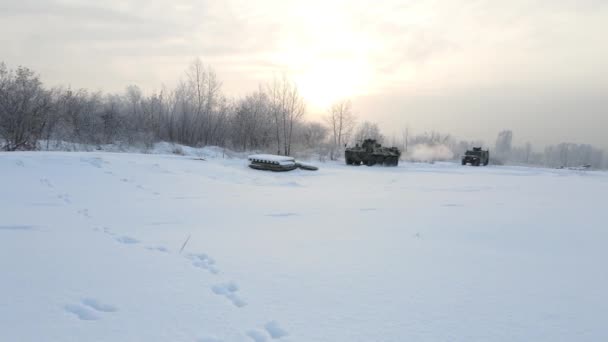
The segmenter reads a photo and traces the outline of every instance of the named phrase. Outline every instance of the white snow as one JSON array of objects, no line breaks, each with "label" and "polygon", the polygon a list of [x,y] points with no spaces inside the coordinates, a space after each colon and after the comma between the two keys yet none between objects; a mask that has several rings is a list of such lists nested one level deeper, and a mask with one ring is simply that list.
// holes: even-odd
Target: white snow
[{"label": "white snow", "polygon": [[319,172],[296,170],[284,174],[248,169],[247,159],[219,149],[183,151],[186,156],[97,152],[36,152],[0,153],[0,341],[9,341],[409,341],[607,341],[608,284],[607,173],[587,171],[538,169],[518,167],[465,167],[449,163],[422,164],[402,163],[396,168],[321,163]]},{"label": "white snow", "polygon": [[251,155],[248,157],[249,161],[261,162],[266,163],[271,163],[279,165],[286,166],[292,165],[295,163],[295,159],[293,157],[276,155],[266,154],[257,154],[255,155]]}]

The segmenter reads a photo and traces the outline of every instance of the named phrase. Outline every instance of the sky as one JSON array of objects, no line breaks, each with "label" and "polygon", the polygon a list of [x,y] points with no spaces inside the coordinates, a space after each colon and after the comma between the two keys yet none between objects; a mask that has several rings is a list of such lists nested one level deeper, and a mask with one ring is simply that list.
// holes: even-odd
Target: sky
[{"label": "sky", "polygon": [[492,145],[499,130],[512,129],[516,143],[531,142],[537,146],[565,141],[608,147],[608,0],[457,0],[377,1],[182,0],[168,1],[146,0],[106,0],[97,2],[80,0],[0,0],[0,60],[11,66],[24,65],[37,71],[47,85],[120,92],[133,83],[148,92],[175,85],[196,57],[215,70],[228,96],[239,97],[280,75],[286,75],[295,82],[306,100],[309,120],[319,120],[331,103],[344,99],[352,99],[359,121],[378,122],[386,135],[399,135],[406,126],[414,133],[429,131],[445,132],[466,140],[481,139]]}]

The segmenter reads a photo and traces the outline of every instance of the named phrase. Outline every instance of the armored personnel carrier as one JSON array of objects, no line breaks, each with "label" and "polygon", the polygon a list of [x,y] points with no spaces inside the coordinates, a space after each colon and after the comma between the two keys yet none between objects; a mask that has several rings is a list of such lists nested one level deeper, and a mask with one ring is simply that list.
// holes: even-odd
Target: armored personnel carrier
[{"label": "armored personnel carrier", "polygon": [[487,166],[489,162],[489,150],[484,150],[480,147],[473,147],[473,150],[467,150],[464,156],[463,155],[461,161],[462,165],[470,164],[473,166],[481,166],[479,165]]},{"label": "armored personnel carrier", "polygon": [[355,147],[346,148],[345,153],[345,160],[347,165],[359,165],[363,164],[369,166],[377,165],[393,166],[397,166],[398,164],[401,153],[397,147],[383,147],[373,139],[365,139],[360,146],[358,143]]}]

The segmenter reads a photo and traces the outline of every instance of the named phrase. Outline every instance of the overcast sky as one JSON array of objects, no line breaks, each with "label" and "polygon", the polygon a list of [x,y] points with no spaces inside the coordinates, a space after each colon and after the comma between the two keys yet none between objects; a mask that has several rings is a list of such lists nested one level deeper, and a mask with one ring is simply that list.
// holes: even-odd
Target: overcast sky
[{"label": "overcast sky", "polygon": [[277,74],[286,73],[298,84],[309,105],[310,118],[317,118],[328,104],[341,98],[352,98],[360,120],[378,121],[388,135],[397,134],[408,124],[415,133],[432,130],[452,133],[466,139],[481,138],[492,144],[499,129],[513,129],[517,142],[531,141],[537,145],[564,141],[585,142],[608,148],[608,0],[517,0],[371,1],[189,0],[164,1],[146,0],[106,0],[102,1],[66,0],[0,0],[0,60],[11,66],[24,65],[36,70],[48,85],[67,85],[111,92],[122,91],[128,84],[137,84],[146,91],[158,90],[162,84],[173,86],[193,59],[199,57],[216,70],[227,96],[239,96],[255,89],[259,83],[269,81]]}]

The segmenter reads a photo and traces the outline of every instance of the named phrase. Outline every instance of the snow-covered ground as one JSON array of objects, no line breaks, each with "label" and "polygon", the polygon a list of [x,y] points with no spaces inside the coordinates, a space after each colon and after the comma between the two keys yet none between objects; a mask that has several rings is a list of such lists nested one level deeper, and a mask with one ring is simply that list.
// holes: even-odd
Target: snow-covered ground
[{"label": "snow-covered ground", "polygon": [[317,172],[297,170],[282,174],[248,169],[246,158],[223,159],[218,150],[214,157],[198,158],[191,156],[68,152],[0,153],[0,341],[9,341],[537,341],[608,341],[608,204],[608,177],[607,173],[506,167],[473,168],[452,164],[403,164],[396,168],[358,167],[327,163]]}]

